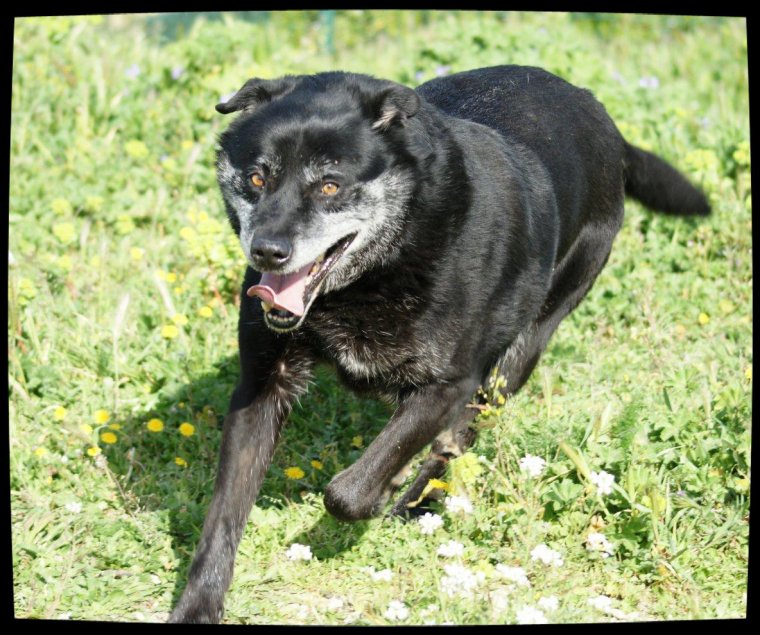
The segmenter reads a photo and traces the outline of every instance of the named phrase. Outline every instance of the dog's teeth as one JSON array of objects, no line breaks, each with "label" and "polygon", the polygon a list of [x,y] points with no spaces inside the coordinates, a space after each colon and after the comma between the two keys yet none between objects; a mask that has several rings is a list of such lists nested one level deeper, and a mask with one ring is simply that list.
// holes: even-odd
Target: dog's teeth
[{"label": "dog's teeth", "polygon": [[273,307],[274,306],[262,300],[261,303],[262,308],[265,313],[268,313]]},{"label": "dog's teeth", "polygon": [[319,262],[316,262],[311,269],[309,273],[309,276],[316,274],[320,267],[320,266]]},{"label": "dog's teeth", "polygon": [[321,264],[321,262],[323,262],[325,258],[325,256],[326,255],[322,254],[315,260],[316,264]]}]

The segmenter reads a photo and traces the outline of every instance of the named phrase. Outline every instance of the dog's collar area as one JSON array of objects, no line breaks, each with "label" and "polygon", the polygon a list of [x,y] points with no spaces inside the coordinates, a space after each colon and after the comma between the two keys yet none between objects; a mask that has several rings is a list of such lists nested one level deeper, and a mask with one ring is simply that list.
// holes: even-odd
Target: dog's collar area
[{"label": "dog's collar area", "polygon": [[261,300],[266,325],[276,331],[286,332],[297,328],[303,320],[327,275],[347,249],[357,234],[352,233],[337,242],[313,262],[298,272],[286,276],[264,273],[259,283],[249,288],[246,294],[250,297],[258,296]]}]

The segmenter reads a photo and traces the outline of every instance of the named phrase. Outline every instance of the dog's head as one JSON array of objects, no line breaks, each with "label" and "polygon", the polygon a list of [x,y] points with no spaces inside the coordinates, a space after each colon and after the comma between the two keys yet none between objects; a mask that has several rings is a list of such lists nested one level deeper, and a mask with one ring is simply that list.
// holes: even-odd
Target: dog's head
[{"label": "dog's head", "polygon": [[301,325],[314,300],[321,294],[346,286],[365,272],[390,257],[401,234],[405,210],[414,188],[415,158],[407,151],[406,122],[420,109],[420,100],[412,88],[362,75],[334,72],[308,76],[289,76],[272,80],[251,79],[231,98],[215,108],[221,113],[242,112],[221,137],[217,161],[218,179],[228,215],[250,265],[263,274],[259,283],[247,291],[261,298],[268,327],[287,332]]}]

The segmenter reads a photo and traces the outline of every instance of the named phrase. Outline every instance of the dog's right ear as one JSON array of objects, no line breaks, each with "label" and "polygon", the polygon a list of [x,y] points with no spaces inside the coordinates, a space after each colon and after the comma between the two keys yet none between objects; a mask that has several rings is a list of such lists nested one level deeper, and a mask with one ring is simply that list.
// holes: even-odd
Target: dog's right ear
[{"label": "dog's right ear", "polygon": [[288,76],[277,79],[267,80],[256,78],[249,79],[229,100],[217,104],[215,108],[220,114],[227,114],[242,110],[252,111],[261,105],[290,92],[295,86],[299,78],[295,76]]}]

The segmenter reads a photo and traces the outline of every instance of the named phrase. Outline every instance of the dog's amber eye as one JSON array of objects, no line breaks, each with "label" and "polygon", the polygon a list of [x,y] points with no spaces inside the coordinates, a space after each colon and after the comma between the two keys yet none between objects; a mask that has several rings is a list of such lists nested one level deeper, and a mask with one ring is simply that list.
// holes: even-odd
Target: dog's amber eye
[{"label": "dog's amber eye", "polygon": [[332,182],[327,182],[323,184],[321,189],[322,193],[326,195],[331,196],[337,193],[339,187],[336,183]]},{"label": "dog's amber eye", "polygon": [[251,181],[254,187],[258,188],[262,188],[265,184],[265,180],[260,173],[256,172],[251,177]]}]

